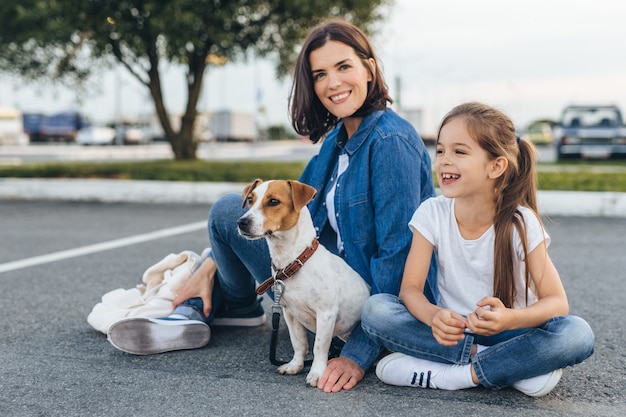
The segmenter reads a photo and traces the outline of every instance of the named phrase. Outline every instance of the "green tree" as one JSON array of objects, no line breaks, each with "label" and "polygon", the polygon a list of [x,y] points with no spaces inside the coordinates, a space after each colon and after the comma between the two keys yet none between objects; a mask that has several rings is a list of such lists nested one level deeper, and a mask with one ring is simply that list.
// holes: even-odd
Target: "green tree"
[{"label": "green tree", "polygon": [[[117,60],[141,83],[147,87],[154,103],[156,114],[177,159],[195,159],[197,147],[193,137],[193,130],[201,88],[208,67],[230,61],[245,60],[249,53],[262,57],[273,57],[277,62],[277,76],[286,76],[297,52],[297,47],[312,26],[329,17],[343,17],[368,31],[382,18],[381,7],[392,0],[84,0],[3,0],[0,4],[0,70],[14,73],[31,80],[45,78],[78,85],[88,80],[92,65]],[[178,131],[174,130],[164,103],[161,74],[163,62],[184,65],[186,74],[187,103]]]}]

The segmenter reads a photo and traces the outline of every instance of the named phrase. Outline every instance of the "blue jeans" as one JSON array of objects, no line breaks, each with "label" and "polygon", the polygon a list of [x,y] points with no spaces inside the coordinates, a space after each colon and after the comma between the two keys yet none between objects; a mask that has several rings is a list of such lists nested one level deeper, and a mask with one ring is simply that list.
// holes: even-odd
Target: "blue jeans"
[{"label": "blue jeans", "polygon": [[208,233],[211,246],[211,256],[215,261],[218,267],[212,297],[212,309],[209,317],[204,317],[202,313],[203,305],[201,298],[195,298],[187,301],[177,307],[174,313],[181,314],[193,319],[205,321],[208,325],[227,303],[230,309],[248,309],[257,302],[256,282],[262,282],[271,276],[271,264],[269,252],[265,239],[249,240],[239,235],[237,227],[237,221],[248,209],[242,207],[242,194],[232,193],[224,196],[214,203],[209,213],[208,222]]},{"label": "blue jeans", "polygon": [[[500,332],[493,336],[482,336],[468,333],[456,346],[441,346],[433,336],[431,328],[417,320],[407,309],[398,297],[388,294],[376,294],[368,299],[363,310],[361,323],[363,330],[383,347],[393,351],[432,361],[453,364],[471,364],[482,386],[493,389],[499,389],[509,386],[517,381],[548,373],[554,370],[579,363],[591,355],[594,349],[594,335],[589,325],[582,319],[576,316],[554,317],[540,327]],[[475,355],[469,355],[474,343],[491,347]]]}]

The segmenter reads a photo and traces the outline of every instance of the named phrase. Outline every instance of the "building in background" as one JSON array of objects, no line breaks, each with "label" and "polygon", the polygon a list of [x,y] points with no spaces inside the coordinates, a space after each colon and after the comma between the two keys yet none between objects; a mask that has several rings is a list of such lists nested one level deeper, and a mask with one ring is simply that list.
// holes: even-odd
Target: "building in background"
[{"label": "building in background", "polygon": [[29,143],[29,136],[24,132],[22,111],[14,108],[0,108],[0,145],[25,145]]}]

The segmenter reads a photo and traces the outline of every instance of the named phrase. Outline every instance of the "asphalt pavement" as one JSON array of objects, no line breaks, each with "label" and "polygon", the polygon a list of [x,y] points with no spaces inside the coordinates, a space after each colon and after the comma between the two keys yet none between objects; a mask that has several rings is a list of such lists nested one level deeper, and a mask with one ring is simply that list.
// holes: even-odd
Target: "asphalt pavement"
[{"label": "asphalt pavement", "polygon": [[[305,374],[286,376],[278,374],[268,359],[270,324],[255,328],[214,328],[210,343],[206,348],[141,357],[118,352],[85,319],[103,294],[115,288],[131,288],[140,283],[144,270],[168,254],[187,250],[202,251],[208,244],[204,225],[211,201],[172,202],[104,201],[106,199],[0,198],[2,242],[0,246],[0,277],[4,294],[0,301],[3,319],[0,325],[0,416],[166,416],[191,415],[214,416],[410,416],[626,416],[626,356],[624,352],[626,337],[621,319],[626,313],[624,301],[626,259],[623,254],[626,216],[551,216],[544,220],[553,240],[550,250],[568,292],[572,314],[586,318],[596,334],[596,353],[584,363],[565,370],[560,384],[547,396],[536,400],[511,389],[492,391],[480,388],[455,392],[391,387],[379,382],[372,372],[352,391],[328,395],[305,384]],[[286,359],[291,352],[285,324],[281,323],[278,354]],[[235,184],[212,189],[216,196],[239,187]],[[112,183],[104,188],[114,195]],[[208,190],[193,190],[194,195]]]}]

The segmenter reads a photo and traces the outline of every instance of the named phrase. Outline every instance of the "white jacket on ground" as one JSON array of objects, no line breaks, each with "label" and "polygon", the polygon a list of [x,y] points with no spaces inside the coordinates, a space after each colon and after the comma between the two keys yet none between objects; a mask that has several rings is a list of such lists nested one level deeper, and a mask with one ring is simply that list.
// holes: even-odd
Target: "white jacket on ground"
[{"label": "white jacket on ground", "polygon": [[143,284],[139,284],[135,288],[127,289],[119,288],[106,293],[102,297],[102,301],[96,304],[87,318],[88,323],[95,329],[105,334],[111,324],[121,319],[129,317],[142,317],[155,318],[168,316],[172,311],[172,302],[177,292],[207,257],[209,252],[208,248],[200,255],[191,251],[184,251],[177,254],[170,254],[144,272],[142,279]]}]

